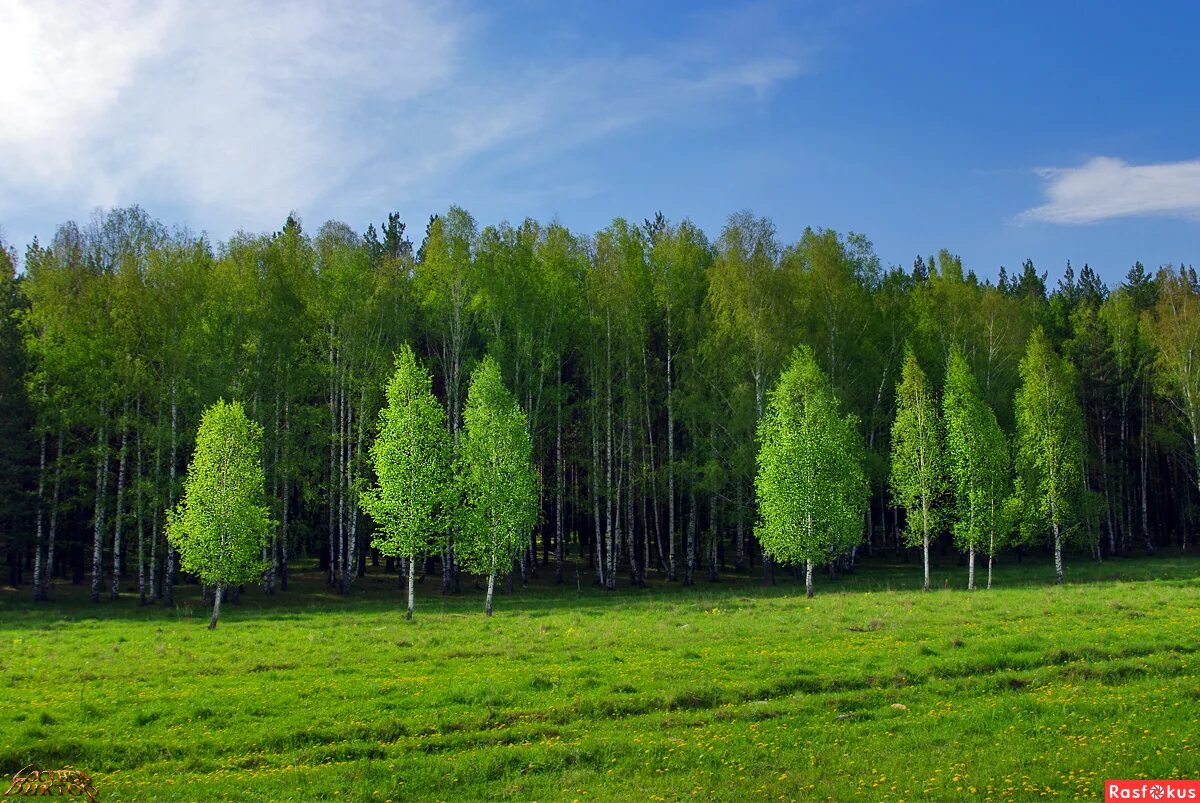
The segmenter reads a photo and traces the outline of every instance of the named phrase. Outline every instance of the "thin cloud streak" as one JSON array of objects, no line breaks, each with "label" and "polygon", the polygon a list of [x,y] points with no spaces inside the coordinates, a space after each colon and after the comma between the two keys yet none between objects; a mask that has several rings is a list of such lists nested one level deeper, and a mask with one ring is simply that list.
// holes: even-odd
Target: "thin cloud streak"
[{"label": "thin cloud streak", "polygon": [[343,217],[376,216],[404,197],[450,195],[479,175],[523,168],[522,192],[539,192],[537,170],[553,155],[629,129],[737,102],[758,102],[808,68],[798,49],[770,53],[729,45],[705,31],[648,54],[515,59],[507,64],[472,62],[493,21],[465,6],[422,2],[299,3],[283,9],[270,4],[128,0],[100,11],[84,0],[17,0],[0,13],[0,103],[4,118],[19,123],[0,127],[0,215],[11,212],[18,198],[52,208],[141,203],[153,209],[168,205],[204,228],[228,233],[237,227],[272,228],[291,209],[328,209]]}]

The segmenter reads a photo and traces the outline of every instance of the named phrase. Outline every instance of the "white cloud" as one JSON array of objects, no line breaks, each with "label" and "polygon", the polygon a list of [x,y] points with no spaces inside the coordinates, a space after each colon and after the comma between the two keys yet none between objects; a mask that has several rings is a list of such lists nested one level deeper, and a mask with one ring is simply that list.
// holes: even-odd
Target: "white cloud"
[{"label": "white cloud", "polygon": [[304,207],[350,173],[360,161],[385,146],[383,133],[358,124],[370,105],[398,105],[435,90],[453,75],[467,23],[444,8],[418,0],[403,3],[339,4],[316,2],[285,5],[181,2],[99,4],[90,2],[20,0],[0,6],[0,176],[0,186],[101,205],[158,199],[209,210],[251,226],[274,224],[293,206]]},{"label": "white cloud", "polygon": [[171,205],[190,221],[226,234],[234,226],[273,228],[289,209],[323,207],[339,215],[380,214],[416,193],[446,194],[470,179],[466,170],[491,171],[543,161],[550,155],[623,129],[738,98],[755,100],[800,72],[803,65],[796,53],[743,55],[747,50],[705,32],[645,54],[562,56],[552,62],[529,52],[505,63],[479,63],[489,21],[467,7],[422,0],[310,1],[284,5],[227,1],[151,0],[0,0],[0,214],[28,202],[69,214],[83,206],[141,203],[151,209]]},{"label": "white cloud", "polygon": [[1019,216],[1019,220],[1069,224],[1083,224],[1116,218],[1142,216],[1200,217],[1200,160],[1140,165],[1131,165],[1119,159],[1107,157],[1097,157],[1076,168],[1051,168],[1038,171],[1046,181],[1047,203],[1027,210]]}]

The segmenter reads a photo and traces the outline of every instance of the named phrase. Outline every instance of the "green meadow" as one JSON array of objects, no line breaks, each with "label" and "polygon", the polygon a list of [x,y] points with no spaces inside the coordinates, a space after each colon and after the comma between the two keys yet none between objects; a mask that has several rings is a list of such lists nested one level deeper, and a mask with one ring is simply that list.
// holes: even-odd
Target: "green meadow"
[{"label": "green meadow", "polygon": [[27,603],[28,588],[0,590],[0,771],[7,779],[27,763],[50,769],[70,764],[91,774],[103,800],[413,800],[509,798],[524,800],[981,800],[1100,799],[1105,778],[1200,777],[1200,560],[1179,553],[1151,558],[1069,563],[1066,586],[1052,586],[1053,568],[1043,559],[997,566],[994,589],[966,592],[964,567],[944,566],[935,574],[936,591],[921,593],[919,565],[875,560],[839,580],[818,576],[816,598],[804,599],[803,583],[786,574],[773,589],[738,577],[684,588],[662,584],[607,593],[583,583],[554,588],[545,572],[527,588],[497,595],[496,616],[484,618],[482,593],[468,580],[462,596],[442,597],[432,576],[418,588],[416,618],[406,623],[395,577],[361,577],[349,598],[326,591],[317,573],[297,574],[291,591],[268,597],[254,588],[223,608],[219,629],[210,632],[196,586],[183,586],[177,610],[139,606],[134,593],[115,603],[88,604],[85,589],[58,582],[53,604]]}]

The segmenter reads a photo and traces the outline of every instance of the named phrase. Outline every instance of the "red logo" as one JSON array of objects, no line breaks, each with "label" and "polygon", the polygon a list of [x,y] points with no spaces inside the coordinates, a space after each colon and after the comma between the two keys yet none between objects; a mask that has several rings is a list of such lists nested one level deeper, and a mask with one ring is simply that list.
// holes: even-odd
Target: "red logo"
[{"label": "red logo", "polygon": [[1151,803],[1175,801],[1194,801],[1200,803],[1200,780],[1108,780],[1104,782],[1105,803],[1112,803],[1116,801],[1150,801]]}]

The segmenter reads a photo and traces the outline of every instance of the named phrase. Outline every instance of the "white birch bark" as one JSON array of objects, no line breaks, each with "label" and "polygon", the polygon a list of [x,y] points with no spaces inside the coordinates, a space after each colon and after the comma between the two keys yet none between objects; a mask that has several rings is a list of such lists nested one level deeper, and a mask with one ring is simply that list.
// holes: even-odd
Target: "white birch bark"
[{"label": "white birch bark", "polygon": [[217,626],[220,609],[225,587],[225,583],[219,583],[216,587],[214,595],[214,603],[213,610],[208,629],[213,631]]},{"label": "white birch bark", "polygon": [[45,570],[43,574],[43,599],[48,599],[52,588],[55,568],[55,549],[58,507],[60,487],[64,431],[60,425],[58,437],[54,473],[54,483],[51,498],[49,526]]},{"label": "white birch bark", "polygon": [[[174,508],[175,481],[177,461],[177,381],[173,377],[171,389],[171,439],[170,460],[168,476],[168,508]],[[166,547],[166,558],[163,578],[164,594],[164,601],[167,606],[174,606],[173,590],[174,586],[174,564],[175,550],[168,541]]]},{"label": "white birch bark", "polygon": [[43,565],[44,509],[43,505],[46,467],[46,435],[44,431],[40,434],[39,459],[39,466],[36,509],[34,577],[33,600],[38,601],[45,599],[44,590]]},{"label": "white birch bark", "polygon": [[107,472],[106,415],[106,407],[102,403],[100,411],[102,421],[97,441],[96,483],[94,513],[94,525],[92,558],[91,597],[92,602],[99,602],[102,582],[102,555],[104,520],[104,498]]},{"label": "white birch bark", "polygon": [[116,506],[114,522],[114,534],[112,560],[112,579],[110,599],[115,601],[119,598],[120,588],[122,541],[124,518],[124,499],[127,459],[128,425],[127,420],[128,404],[126,400],[122,414],[121,427],[121,445],[119,455],[118,480]]}]

